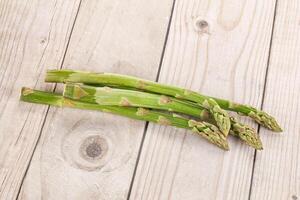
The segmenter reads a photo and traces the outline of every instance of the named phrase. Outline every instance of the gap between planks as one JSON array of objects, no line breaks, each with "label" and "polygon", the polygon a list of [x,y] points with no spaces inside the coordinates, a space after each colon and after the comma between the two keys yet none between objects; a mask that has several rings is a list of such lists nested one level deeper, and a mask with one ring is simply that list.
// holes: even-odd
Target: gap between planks
[{"label": "gap between planks", "polygon": [[[81,7],[78,18],[75,25],[71,40],[63,66],[86,66],[85,70],[99,71],[100,70],[121,72],[143,76],[141,70],[130,70],[140,66],[146,67],[151,70],[152,65],[156,67],[149,73],[144,73],[145,78],[151,79],[155,80],[164,43],[164,39],[166,32],[172,6],[173,0],[167,1],[159,6],[155,0],[150,2],[149,9],[145,7],[145,11],[135,7],[144,9],[144,5],[138,1],[129,4],[118,1],[110,1],[108,0],[103,3],[99,3],[95,0],[90,3],[83,1]],[[85,169],[80,171],[80,176],[74,176],[74,179],[80,178],[84,190],[77,190],[73,193],[72,186],[76,184],[75,180],[70,184],[58,178],[62,176],[56,174],[52,176],[54,180],[45,179],[43,186],[48,184],[47,190],[53,189],[59,192],[53,194],[60,195],[64,195],[69,190],[72,196],[81,195],[81,192],[87,195],[105,195],[109,200],[114,196],[122,196],[126,199],[135,164],[143,133],[145,127],[145,123],[122,119],[130,124],[124,127],[123,123],[109,125],[108,121],[117,117],[104,114],[103,122],[107,119],[106,125],[112,129],[113,135],[107,136],[108,142],[112,142],[113,149],[108,152],[116,152],[113,158],[117,158],[111,167],[124,167],[125,172],[123,174],[124,181],[119,185],[120,193],[114,184],[106,184],[110,181],[114,182],[120,170],[116,170],[107,176],[106,170],[113,171],[109,165],[94,176],[89,178],[90,172]],[[34,182],[38,182],[40,178],[35,170],[45,169],[38,164],[44,161],[39,159],[39,156],[43,155],[43,150],[47,144],[57,150],[55,154],[44,156],[51,160],[46,163],[50,165],[56,161],[66,164],[66,167],[60,170],[49,170],[48,173],[60,171],[63,175],[67,167],[70,167],[70,171],[75,170],[81,166],[75,166],[60,153],[60,136],[69,134],[67,130],[64,135],[63,131],[67,129],[72,128],[76,120],[82,117],[74,117],[69,124],[71,127],[51,121],[50,117],[53,112],[59,115],[55,117],[57,121],[63,121],[66,117],[62,114],[76,112],[66,109],[65,111],[59,110],[57,111],[50,109],[40,141],[35,152],[20,194],[20,198],[25,197],[28,193],[32,196],[36,196],[43,195],[44,190],[34,192],[30,186]],[[56,188],[56,181],[69,186],[60,193],[58,188]],[[118,135],[124,138],[117,141],[123,141],[126,148],[133,146],[126,151],[122,147],[123,142],[111,141]],[[124,140],[136,135],[140,136],[135,143],[131,138],[132,143]],[[49,134],[56,138],[55,142],[47,143]],[[97,26],[99,17],[103,19],[100,30]],[[94,114],[92,118],[96,121],[103,116]],[[121,33],[125,30],[124,34],[119,35],[120,37],[110,37],[117,35],[110,32]],[[141,54],[147,53],[150,51],[148,55],[145,59],[141,59]],[[149,21],[148,30],[144,30],[143,25]],[[141,36],[142,40],[134,41],[140,37],[139,32],[146,33]],[[119,20],[120,12],[123,12],[124,18]],[[113,47],[109,52],[101,50]],[[48,122],[53,123],[48,131]],[[87,123],[80,123],[80,127],[84,127]],[[87,187],[86,180],[89,181],[91,187]],[[131,25],[130,20],[137,23],[136,25]],[[96,130],[96,126],[91,126],[91,129]],[[57,127],[61,127],[55,131],[50,132]],[[128,156],[134,155],[129,161]],[[51,134],[57,134],[59,139]],[[92,168],[95,172],[100,169]],[[125,130],[123,134],[118,130]],[[102,192],[107,189],[110,192]],[[158,12],[159,16],[153,15]],[[86,111],[90,116],[93,114]],[[130,128],[134,126],[134,131]],[[123,156],[127,160],[121,159]],[[140,18],[133,17],[138,15]],[[75,41],[81,41],[79,44]],[[115,25],[120,22],[119,26]],[[61,158],[57,159],[56,155]],[[105,13],[106,9],[109,13]],[[158,44],[160,48],[157,50]],[[56,165],[60,167],[64,165]],[[91,188],[91,192],[87,191]],[[138,50],[140,47],[142,51]]]},{"label": "gap between planks", "polygon": [[[139,149],[137,158],[136,163],[134,167],[134,170],[130,184],[128,193],[127,198],[127,200],[131,199],[130,198],[131,193],[132,189],[136,174],[138,164],[139,164],[140,157],[144,142],[147,131],[148,130],[149,122],[146,122],[141,142]],[[158,69],[157,74],[155,81],[157,82],[159,80],[159,76],[160,74],[163,61],[164,56],[167,43],[170,29],[171,24],[176,0],[173,0],[173,2],[172,6],[169,20],[167,30],[165,37],[165,39],[161,56]]]},{"label": "gap between planks", "polygon": [[[35,145],[32,153],[30,157],[29,162],[27,166],[24,174],[22,178],[20,186],[17,193],[17,198],[15,199],[19,199],[19,197],[21,190],[22,187],[26,176],[30,165],[35,151],[38,144],[40,140],[42,132],[43,132],[44,126],[49,112],[50,106],[47,106],[46,114],[45,114],[41,128],[40,132],[39,130],[39,135],[37,141]],[[64,52],[61,64],[59,68],[62,69],[66,55],[70,42],[75,24],[77,19],[81,4],[82,0],[80,0],[78,5],[77,9],[72,26],[71,27],[70,34],[68,38],[67,44]],[[56,90],[57,84],[56,82],[52,91],[53,92]]]},{"label": "gap between planks", "polygon": [[[263,59],[267,62],[259,63],[264,65],[263,73],[267,73],[268,59],[269,59],[270,51],[270,47],[271,37],[273,29],[273,25],[274,21],[272,21],[272,19],[271,19],[267,21],[268,23],[269,24],[265,34],[261,36],[267,36],[267,40],[263,42],[267,43],[266,44],[264,47],[265,57],[267,59]],[[253,168],[254,166],[252,165],[255,159],[256,158],[253,158],[249,159],[249,174],[247,182],[247,184],[244,189],[245,189],[246,193],[244,194],[246,198],[249,198],[249,191],[251,183],[251,177],[253,172]],[[276,8],[274,7],[276,4],[276,2],[275,1],[267,5],[269,5],[273,7],[271,8],[269,13],[271,17],[272,18],[274,18]],[[261,81],[262,83],[260,87],[262,87],[262,89],[260,94],[263,96],[262,92],[263,93],[266,82],[266,74],[263,74],[265,75],[261,77]],[[262,102],[262,98],[261,98],[257,107],[261,107],[263,106]],[[254,151],[250,153],[253,155],[255,155],[253,153]],[[140,165],[141,164],[141,160],[138,164]],[[151,184],[151,178],[148,179],[150,179],[150,183],[148,184]],[[163,134],[164,133],[160,134],[163,135]],[[149,169],[151,167],[150,165]],[[155,174],[153,175],[152,173],[153,177]],[[157,149],[153,150],[154,151]],[[248,181],[249,179],[249,183]]]},{"label": "gap between planks", "polygon": [[[275,0],[275,5],[273,19],[271,36],[270,41],[268,57],[266,71],[265,75],[265,79],[264,83],[262,100],[261,107],[259,108],[263,109],[265,98],[266,92],[266,88],[268,77],[270,61],[270,57],[272,49],[273,37],[274,33],[274,29],[276,17],[278,2],[278,0]],[[249,189],[249,193],[248,200],[252,199],[251,198],[252,189],[253,181],[255,170],[256,159],[257,154],[257,150],[255,148],[254,152],[253,163],[252,169],[251,178]],[[261,125],[258,125],[257,131],[258,135],[259,133],[260,135]]]}]

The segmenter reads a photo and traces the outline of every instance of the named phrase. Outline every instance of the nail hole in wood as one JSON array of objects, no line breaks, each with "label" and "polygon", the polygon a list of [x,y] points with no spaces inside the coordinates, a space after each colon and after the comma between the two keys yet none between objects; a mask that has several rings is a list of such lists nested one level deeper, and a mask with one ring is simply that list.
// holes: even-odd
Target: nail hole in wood
[{"label": "nail hole in wood", "polygon": [[298,198],[296,195],[292,195],[292,199],[295,200],[299,199]]},{"label": "nail hole in wood", "polygon": [[196,31],[202,33],[208,33],[209,25],[207,21],[200,18],[197,18],[194,25]]},{"label": "nail hole in wood", "polygon": [[44,39],[43,39],[39,42],[42,44],[43,44],[47,41]]},{"label": "nail hole in wood", "polygon": [[198,27],[198,28],[203,30],[204,29],[208,27],[208,22],[204,20],[198,20],[196,23],[196,24]]}]

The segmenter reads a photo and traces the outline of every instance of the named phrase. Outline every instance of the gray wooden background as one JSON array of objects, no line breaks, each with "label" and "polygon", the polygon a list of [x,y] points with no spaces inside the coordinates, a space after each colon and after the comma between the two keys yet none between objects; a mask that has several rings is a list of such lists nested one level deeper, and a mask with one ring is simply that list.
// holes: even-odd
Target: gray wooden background
[{"label": "gray wooden background", "polygon": [[[108,199],[141,199],[145,200],[166,199],[192,200],[197,199],[275,200],[289,199],[296,200],[300,198],[300,32],[300,0],[224,0],[220,1],[200,0],[17,0],[0,0],[0,199]],[[19,101],[20,89],[24,86],[51,91],[60,91],[60,87],[43,82],[46,69],[54,69],[65,68],[122,73],[185,87],[211,95],[225,98],[262,108],[276,117],[285,130],[282,134],[275,134],[247,120],[242,120],[257,128],[264,144],[264,150],[258,152],[232,138],[230,142],[231,151],[225,152],[209,144],[204,140],[183,130],[136,121],[104,113],[66,109],[24,103]],[[81,155],[85,150],[81,145],[88,144],[101,137],[102,155],[93,160]]]}]

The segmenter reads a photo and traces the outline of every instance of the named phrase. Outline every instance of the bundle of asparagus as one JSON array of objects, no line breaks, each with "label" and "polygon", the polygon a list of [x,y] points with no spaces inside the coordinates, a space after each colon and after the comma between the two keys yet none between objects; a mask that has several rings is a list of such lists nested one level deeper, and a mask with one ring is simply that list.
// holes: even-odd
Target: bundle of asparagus
[{"label": "bundle of asparagus", "polygon": [[96,73],[68,70],[49,70],[46,75],[46,82],[65,83],[63,94],[58,94],[40,91],[22,87],[21,100],[28,102],[52,105],[62,107],[71,107],[83,109],[98,110],[124,116],[135,119],[153,122],[187,129],[203,137],[212,143],[223,149],[228,150],[227,135],[230,134],[238,137],[247,144],[259,150],[263,148],[259,136],[254,129],[237,121],[234,117],[230,116],[226,110],[236,112],[250,117],[260,124],[274,131],[278,132],[282,131],[275,119],[266,113],[250,106],[235,103],[225,100],[207,96],[182,88],[166,85],[129,76],[106,73]]}]

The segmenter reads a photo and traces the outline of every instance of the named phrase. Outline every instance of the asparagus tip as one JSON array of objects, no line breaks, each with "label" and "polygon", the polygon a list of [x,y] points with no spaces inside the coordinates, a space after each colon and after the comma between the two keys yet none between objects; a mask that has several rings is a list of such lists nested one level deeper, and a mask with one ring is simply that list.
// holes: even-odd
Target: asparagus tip
[{"label": "asparagus tip", "polygon": [[207,100],[205,100],[203,104],[205,107],[207,109],[212,113],[215,120],[220,130],[224,135],[226,138],[228,134],[231,126],[231,124],[228,112],[222,109],[219,105],[214,99],[210,98]]},{"label": "asparagus tip", "polygon": [[229,151],[230,149],[227,141],[226,144],[225,142],[223,146],[224,150]]},{"label": "asparagus tip", "polygon": [[225,150],[229,150],[229,146],[225,136],[223,135],[217,127],[212,124],[205,122],[200,122],[192,120],[189,120],[189,126],[192,127],[193,127],[192,130],[205,138],[210,142]]},{"label": "asparagus tip", "polygon": [[229,118],[226,117],[222,118],[219,117],[219,121],[217,123],[220,130],[224,135],[226,137],[228,135],[231,125]]},{"label": "asparagus tip", "polygon": [[283,130],[280,126],[275,120],[274,122],[276,123],[273,123],[273,131],[278,132],[283,132]]},{"label": "asparagus tip", "polygon": [[247,144],[258,150],[262,150],[263,148],[263,146],[260,138],[256,131],[251,127],[250,127],[247,125],[240,123],[233,117],[231,117],[232,126],[232,130],[233,135],[237,136],[241,139]]},{"label": "asparagus tip", "polygon": [[257,140],[254,140],[256,141],[251,144],[250,143],[248,144],[257,150],[263,150],[263,145],[259,137],[258,136]]},{"label": "asparagus tip", "polygon": [[251,111],[248,115],[252,118],[258,123],[276,132],[282,132],[283,130],[277,122],[274,117],[270,116],[270,115],[263,111],[255,111],[257,112]]}]

